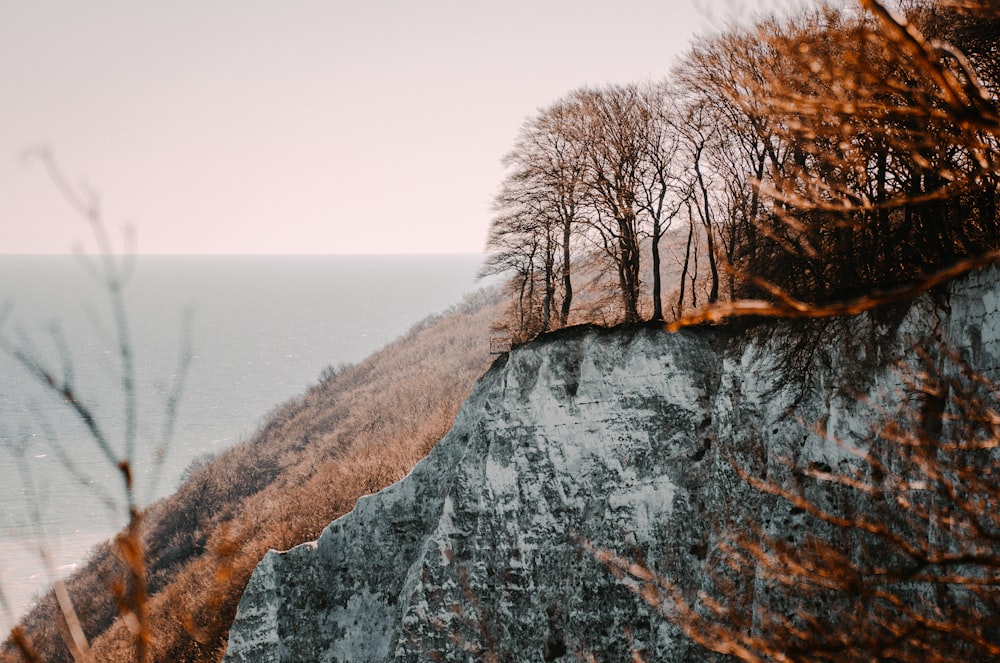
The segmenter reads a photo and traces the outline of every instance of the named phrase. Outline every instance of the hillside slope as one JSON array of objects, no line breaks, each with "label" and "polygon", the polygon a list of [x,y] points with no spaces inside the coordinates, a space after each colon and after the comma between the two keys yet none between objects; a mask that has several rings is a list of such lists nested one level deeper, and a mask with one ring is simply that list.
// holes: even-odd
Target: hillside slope
[{"label": "hillside slope", "polygon": [[[227,662],[490,660],[629,660],[631,651],[650,661],[698,661],[712,658],[634,593],[645,570],[622,583],[586,547],[612,552],[671,579],[686,594],[723,589],[734,611],[752,621],[761,609],[781,611],[769,603],[774,581],[759,569],[747,578],[729,577],[721,545],[732,532],[763,531],[795,546],[803,546],[816,526],[799,507],[753,489],[744,476],[781,483],[795,481],[789,466],[849,471],[855,461],[842,444],[865,446],[879,413],[898,405],[903,376],[921,374],[925,361],[945,367],[952,357],[939,342],[955,347],[975,370],[995,380],[1000,374],[1000,272],[993,268],[964,278],[948,295],[916,301],[877,351],[849,332],[864,320],[846,320],[836,348],[816,348],[800,380],[791,379],[780,360],[788,332],[755,343],[732,327],[691,328],[671,335],[652,327],[565,329],[515,349],[479,382],[447,435],[405,479],[375,495],[363,497],[352,512],[330,524],[316,542],[266,556],[249,583],[230,634]],[[1000,606],[989,594],[977,627],[997,635]],[[947,591],[927,595],[929,610],[947,605]],[[815,485],[808,495],[819,504],[832,494]],[[864,511],[861,501],[846,508]]]},{"label": "hillside slope", "polygon": [[[151,598],[154,661],[219,661],[239,598],[253,569],[269,548],[284,549],[315,538],[329,521],[349,511],[360,496],[377,491],[405,475],[448,430],[461,403],[489,363],[489,328],[499,312],[496,295],[482,291],[446,313],[422,321],[401,338],[357,365],[326,371],[318,385],[272,412],[260,430],[246,441],[195,468],[174,495],[151,506],[145,519]],[[69,588],[92,643],[95,661],[132,661],[127,627],[119,618],[110,587],[122,579],[122,566],[104,545],[69,582]],[[71,661],[60,636],[61,624],[53,596],[44,598],[22,624],[46,661]],[[21,660],[7,645],[0,658],[3,662]]]}]

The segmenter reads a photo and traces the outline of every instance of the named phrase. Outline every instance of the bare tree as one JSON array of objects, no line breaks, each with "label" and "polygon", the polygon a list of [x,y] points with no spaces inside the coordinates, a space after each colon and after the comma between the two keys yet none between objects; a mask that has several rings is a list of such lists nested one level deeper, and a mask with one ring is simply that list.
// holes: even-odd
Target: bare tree
[{"label": "bare tree", "polygon": [[[665,82],[577,89],[524,124],[514,149],[504,159],[510,171],[495,202],[497,211],[488,248],[496,254],[489,259],[488,269],[495,271],[513,245],[536,255],[539,290],[540,330],[549,329],[552,316],[549,312],[561,296],[558,325],[567,325],[575,293],[571,273],[574,264],[603,262],[594,281],[601,281],[599,301],[613,291],[602,277],[614,278],[621,309],[620,320],[635,322],[641,318],[641,270],[647,239],[651,257],[652,289],[652,319],[663,320],[663,270],[660,245],[675,218],[685,209],[697,182],[707,187],[705,174],[699,181],[688,177],[681,154],[684,137],[671,87]],[[714,244],[711,214],[700,205],[702,235]],[[549,238],[542,242],[507,242],[516,227],[517,234]],[[718,277],[712,245],[710,262],[715,277],[712,298],[718,297]],[[553,269],[561,275],[562,293],[552,288]],[[551,259],[550,248],[560,255]],[[561,237],[553,232],[561,227]]]},{"label": "bare tree", "polygon": [[685,132],[687,136],[691,162],[695,175],[695,206],[705,234],[711,279],[711,288],[707,303],[711,305],[718,301],[719,293],[719,271],[716,259],[715,236],[715,224],[713,220],[710,188],[704,165],[706,151],[715,138],[716,130],[705,121],[702,108],[695,108],[685,123]]},{"label": "bare tree", "polygon": [[637,86],[610,86],[603,89],[584,89],[574,92],[572,98],[580,104],[585,122],[580,140],[586,147],[587,171],[586,175],[592,212],[590,224],[600,237],[600,246],[615,266],[621,295],[625,322],[639,321],[640,273],[639,202],[643,189],[643,164],[651,117],[642,111],[642,102]]},{"label": "bare tree", "polygon": [[[528,191],[517,192],[506,189],[498,198],[507,208],[503,214],[494,217],[487,244],[491,252],[480,274],[513,274],[510,285],[517,294],[514,316],[516,320],[515,339],[520,340],[548,330],[551,320],[551,312],[555,296],[555,261],[557,250],[554,225],[551,216],[543,212],[537,213]],[[541,301],[539,304],[536,285],[541,292]]]},{"label": "bare tree", "polygon": [[[713,225],[721,241],[721,255],[725,258],[729,292],[733,297],[747,296],[738,289],[747,285],[738,275],[747,273],[746,261],[761,260],[758,219],[766,212],[767,200],[761,196],[761,187],[769,181],[769,173],[784,164],[785,154],[783,143],[769,127],[767,109],[754,90],[783,65],[784,59],[774,47],[748,32],[731,32],[697,44],[692,51],[674,67],[677,103],[685,109],[681,129],[687,127],[690,160],[696,157],[703,185],[706,177],[721,185],[711,192],[717,211]],[[711,126],[715,139],[706,141],[706,123]],[[701,209],[707,209],[702,194]]]},{"label": "bare tree", "polygon": [[639,136],[646,141],[643,165],[644,173],[640,179],[641,193],[638,205],[640,211],[649,221],[649,234],[653,282],[652,286],[653,320],[663,320],[661,242],[674,220],[689,200],[692,192],[690,185],[682,175],[677,157],[681,142],[678,126],[677,110],[670,87],[665,83],[650,84],[640,88],[642,102],[638,110],[648,116],[645,124],[649,128]]},{"label": "bare tree", "polygon": [[575,125],[580,121],[576,110],[570,103],[557,103],[539,116],[530,138],[537,151],[536,158],[531,160],[531,172],[549,191],[549,204],[561,229],[561,254],[563,295],[559,318],[560,327],[567,324],[573,298],[573,285],[571,276],[572,258],[571,253],[573,239],[583,215],[583,201],[585,196],[583,146],[574,140]]},{"label": "bare tree", "polygon": [[[514,149],[503,158],[509,172],[494,203],[497,214],[492,223],[486,249],[492,253],[487,262],[487,271],[497,274],[514,267],[520,281],[518,305],[521,335],[529,335],[550,329],[557,298],[556,281],[560,280],[562,289],[558,315],[558,324],[564,327],[569,317],[574,293],[573,288],[571,246],[581,218],[584,193],[582,150],[575,127],[581,116],[572,103],[561,101],[542,111],[523,124]],[[541,315],[537,325],[526,327],[525,306],[534,307],[534,289],[526,287],[535,280],[537,272],[541,272],[542,290]]]}]

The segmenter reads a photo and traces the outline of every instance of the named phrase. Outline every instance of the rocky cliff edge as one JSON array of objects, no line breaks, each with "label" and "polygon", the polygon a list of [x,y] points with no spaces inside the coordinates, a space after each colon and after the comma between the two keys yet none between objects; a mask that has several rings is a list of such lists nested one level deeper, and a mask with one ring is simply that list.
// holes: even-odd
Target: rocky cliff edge
[{"label": "rocky cliff edge", "polygon": [[870,348],[859,334],[800,362],[797,378],[781,367],[774,341],[752,342],[729,326],[690,328],[672,335],[650,327],[618,329],[574,328],[552,334],[515,349],[480,380],[449,432],[426,458],[401,482],[359,501],[353,511],[329,525],[317,541],[265,556],[248,585],[230,634],[226,662],[442,660],[551,661],[591,655],[602,661],[630,660],[632,650],[657,661],[707,660],[708,655],[618,581],[582,544],[583,540],[638,561],[688,588],[707,582],[719,533],[758,522],[794,533],[799,517],[784,503],[753,491],[733,468],[766,475],[782,457],[836,466],[848,461],[832,438],[863,441],[871,423],[855,392],[886,393],[900,380],[896,359],[916,365],[913,347],[957,349],[976,368],[996,380],[1000,361],[1000,271],[987,268],[950,285],[946,293],[917,300],[895,320],[874,326],[887,341]]}]

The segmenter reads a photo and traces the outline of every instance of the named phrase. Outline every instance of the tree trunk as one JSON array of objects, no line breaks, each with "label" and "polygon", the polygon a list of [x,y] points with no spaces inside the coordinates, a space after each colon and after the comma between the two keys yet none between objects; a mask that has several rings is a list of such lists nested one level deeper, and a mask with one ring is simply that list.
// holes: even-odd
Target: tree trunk
[{"label": "tree trunk", "polygon": [[707,249],[712,282],[708,303],[713,304],[717,302],[719,294],[719,273],[715,254],[714,233],[710,223],[706,223]]},{"label": "tree trunk", "polygon": [[568,219],[563,222],[563,239],[562,243],[563,253],[563,259],[562,274],[564,294],[560,312],[560,327],[565,327],[568,322],[568,318],[571,307],[573,292],[571,277],[570,243],[571,233],[571,224]]},{"label": "tree trunk", "polygon": [[653,306],[654,308],[651,320],[658,321],[663,320],[663,314],[661,298],[661,285],[660,264],[659,241],[662,233],[660,221],[656,219],[653,226],[651,253],[653,281],[652,292]]},{"label": "tree trunk", "polygon": [[522,339],[526,336],[527,326],[525,311],[525,304],[526,290],[530,277],[530,273],[522,275],[519,291],[518,304],[518,313],[519,317],[518,326],[518,336]]},{"label": "tree trunk", "polygon": [[689,218],[689,230],[684,261],[680,278],[680,290],[677,305],[677,311],[676,316],[679,320],[683,315],[683,303],[685,295],[686,281],[689,265],[692,245],[694,225],[694,221],[689,204],[688,208]]},{"label": "tree trunk", "polygon": [[704,182],[703,174],[700,165],[700,158],[704,144],[697,149],[694,165],[702,195],[703,212],[701,216],[706,232],[708,255],[712,281],[708,304],[714,304],[718,300],[719,286],[719,276],[715,253],[714,234],[712,228],[708,190]]},{"label": "tree trunk", "polygon": [[544,295],[542,311],[541,333],[549,330],[551,319],[552,305],[554,300],[555,292],[554,252],[550,242],[546,248],[544,270]]},{"label": "tree trunk", "polygon": [[625,323],[633,323],[639,321],[638,305],[639,293],[639,253],[638,240],[635,228],[635,218],[634,213],[627,213],[618,219],[620,256],[621,267],[620,271],[623,300],[625,311]]}]

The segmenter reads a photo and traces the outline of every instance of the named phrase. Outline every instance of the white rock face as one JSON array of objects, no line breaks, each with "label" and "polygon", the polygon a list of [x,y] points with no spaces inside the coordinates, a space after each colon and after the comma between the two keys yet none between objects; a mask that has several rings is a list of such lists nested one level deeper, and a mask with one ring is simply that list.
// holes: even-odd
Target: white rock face
[{"label": "white rock face", "polygon": [[253,575],[232,628],[226,662],[477,661],[492,653],[497,661],[574,660],[589,653],[601,661],[627,661],[631,648],[656,661],[714,660],[623,586],[580,545],[584,541],[638,559],[686,587],[700,587],[715,559],[717,533],[755,521],[772,531],[794,532],[796,521],[787,504],[760,496],[735,474],[733,462],[753,474],[776,472],[777,458],[793,454],[799,463],[822,462],[834,467],[848,461],[843,450],[812,430],[817,423],[830,435],[860,442],[870,426],[848,386],[873,394],[899,382],[895,371],[872,367],[897,357],[911,358],[914,342],[935,350],[938,335],[995,380],[1000,363],[1000,272],[987,270],[960,281],[948,295],[917,301],[879,353],[856,338],[846,345],[867,358],[860,362],[832,353],[829,361],[807,364],[806,388],[792,387],[769,349],[740,340],[729,328],[698,328],[670,334],[647,327],[612,331],[585,328],[565,330],[516,349],[487,373],[464,405],[452,429],[407,478],[377,494],[362,498],[352,512],[330,524],[317,542],[266,556]]}]

